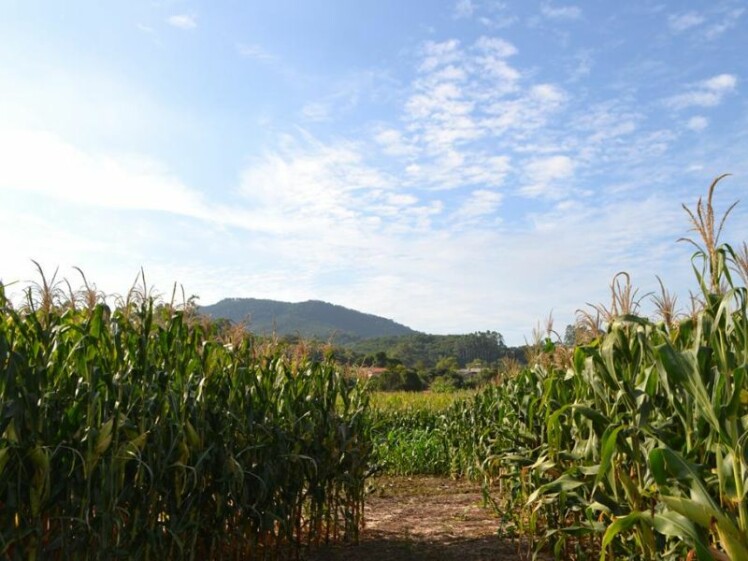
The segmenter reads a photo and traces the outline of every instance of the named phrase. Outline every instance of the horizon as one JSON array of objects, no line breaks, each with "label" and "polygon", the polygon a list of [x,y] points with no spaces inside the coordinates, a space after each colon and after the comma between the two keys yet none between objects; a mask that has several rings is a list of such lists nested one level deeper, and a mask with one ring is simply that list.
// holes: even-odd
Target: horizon
[{"label": "horizon", "polygon": [[[38,278],[32,260],[76,283],[76,266],[105,294],[122,294],[143,269],[149,285],[168,292],[175,283],[204,303],[232,297],[297,302],[316,300],[383,317],[427,334],[498,331],[509,346],[519,346],[551,312],[559,334],[588,303],[608,303],[609,285],[618,271],[627,271],[642,296],[658,290],[657,274],[685,307],[695,283],[690,260],[693,247],[676,241],[693,233],[682,203],[692,207],[717,175],[733,173],[716,188],[717,211],[740,199],[748,183],[748,100],[743,92],[748,69],[748,11],[739,0],[650,3],[643,0],[607,7],[592,1],[519,3],[471,0],[419,2],[322,0],[302,5],[285,0],[266,5],[239,6],[196,0],[141,1],[112,6],[84,0],[57,5],[32,0],[8,5],[0,24],[0,234],[6,242],[0,262],[0,279],[14,291]],[[722,239],[736,245],[748,239],[748,209],[741,203],[728,220]]]}]

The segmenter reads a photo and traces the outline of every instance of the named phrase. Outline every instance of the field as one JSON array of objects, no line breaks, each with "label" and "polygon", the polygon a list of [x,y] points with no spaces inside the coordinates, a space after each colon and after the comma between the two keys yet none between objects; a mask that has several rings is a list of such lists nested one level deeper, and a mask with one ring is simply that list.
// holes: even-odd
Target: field
[{"label": "field", "polygon": [[[160,303],[137,290],[112,308],[92,289],[66,295],[46,280],[29,290],[26,304],[15,309],[0,290],[0,436],[0,557],[6,559],[236,559],[292,557],[329,542],[356,542],[363,522],[367,478],[380,499],[386,498],[388,477],[440,476],[474,487],[473,499],[486,504],[499,539],[525,545],[529,556],[551,555],[558,559],[748,560],[748,247],[736,249],[719,240],[725,216],[717,216],[711,203],[717,180],[689,216],[696,233],[693,267],[700,292],[689,314],[676,314],[674,298],[664,289],[656,298],[658,318],[639,316],[639,301],[627,275],[618,275],[611,285],[611,302],[580,316],[575,347],[562,346],[549,328],[530,350],[529,366],[480,391],[451,394],[370,394],[362,385],[345,379],[331,360],[312,361],[298,349],[257,342],[243,332],[219,330],[195,316],[189,306]],[[451,558],[432,549],[430,559]],[[373,497],[369,504],[397,506]]]},{"label": "field", "polygon": [[578,327],[580,345],[568,349],[553,340],[551,329],[532,351],[530,367],[468,399],[456,401],[438,414],[424,407],[410,415],[383,415],[382,446],[375,446],[385,470],[410,473],[423,457],[440,472],[481,481],[487,499],[501,516],[500,533],[530,538],[536,552],[550,551],[559,559],[659,559],[748,560],[748,291],[748,249],[744,243],[738,251],[718,239],[727,213],[717,217],[711,202],[716,180],[705,199],[689,214],[695,233],[694,271],[701,293],[689,315],[676,316],[673,297],[664,289],[655,299],[660,315],[653,320],[637,315],[639,302],[626,274],[619,275],[611,285],[611,303],[581,317]]},{"label": "field", "polygon": [[12,560],[87,559],[263,559],[294,555],[303,547],[330,541],[356,539],[361,522],[364,485],[369,446],[365,423],[366,394],[343,378],[333,365],[314,362],[272,345],[260,346],[243,332],[214,333],[189,311],[170,304],[155,305],[154,299],[135,291],[112,310],[93,290],[65,295],[53,281],[29,290],[27,304],[15,311],[0,289],[0,393],[2,400],[0,455],[0,558]]}]

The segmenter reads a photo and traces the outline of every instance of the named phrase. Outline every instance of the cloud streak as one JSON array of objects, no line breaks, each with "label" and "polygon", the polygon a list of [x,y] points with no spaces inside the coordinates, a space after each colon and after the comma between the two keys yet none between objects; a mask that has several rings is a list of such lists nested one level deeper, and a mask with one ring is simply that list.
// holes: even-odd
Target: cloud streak
[{"label": "cloud streak", "polygon": [[561,6],[548,3],[543,3],[541,6],[541,14],[546,18],[554,20],[564,20],[571,21],[581,19],[582,15],[582,10],[578,6],[572,5]]},{"label": "cloud streak", "polygon": [[476,8],[472,0],[458,0],[455,5],[454,10],[454,17],[458,19],[468,18],[472,17],[474,13]]},{"label": "cloud streak", "polygon": [[195,29],[197,26],[197,19],[195,15],[189,14],[176,14],[168,17],[166,21],[170,26],[183,30],[188,31]]},{"label": "cloud streak", "polygon": [[277,61],[278,57],[268,52],[261,46],[256,44],[242,43],[241,42],[236,44],[236,49],[239,55],[245,58],[256,60],[265,63],[271,63]]},{"label": "cloud streak", "polygon": [[682,32],[700,25],[707,19],[702,15],[694,11],[690,11],[682,14],[673,14],[668,17],[668,24],[670,29],[678,33]]},{"label": "cloud streak", "polygon": [[719,105],[728,94],[732,93],[736,90],[737,82],[737,77],[732,74],[721,74],[689,86],[684,93],[678,94],[666,99],[665,104],[673,109],[678,110],[684,109],[690,107],[713,107]]}]

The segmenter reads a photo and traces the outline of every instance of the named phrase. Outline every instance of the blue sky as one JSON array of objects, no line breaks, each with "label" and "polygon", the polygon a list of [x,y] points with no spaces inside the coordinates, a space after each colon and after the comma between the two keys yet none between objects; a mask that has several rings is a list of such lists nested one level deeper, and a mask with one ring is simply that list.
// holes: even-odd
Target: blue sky
[{"label": "blue sky", "polygon": [[[734,173],[718,190],[718,205],[743,197],[748,179],[747,12],[744,2],[554,2],[338,0],[301,2],[177,1],[128,2],[4,0],[0,30],[0,278],[18,290],[36,275],[31,258],[77,283],[76,265],[103,291],[125,293],[143,266],[148,282],[167,294],[175,281],[206,305],[229,295],[293,300],[320,299],[388,317],[422,331],[442,333],[495,329],[516,345],[552,310],[559,332],[586,303],[607,302],[609,282],[618,271],[628,271],[642,294],[657,288],[657,273],[685,306],[693,284],[688,247],[675,241],[690,232],[681,203],[693,204],[717,174]],[[746,207],[741,205],[724,234],[736,244],[748,238]]]}]

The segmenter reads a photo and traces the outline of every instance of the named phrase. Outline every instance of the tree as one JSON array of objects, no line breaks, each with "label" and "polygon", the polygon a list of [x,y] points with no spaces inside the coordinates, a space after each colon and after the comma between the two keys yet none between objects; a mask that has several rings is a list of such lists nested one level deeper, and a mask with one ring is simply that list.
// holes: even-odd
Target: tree
[{"label": "tree", "polygon": [[395,365],[370,380],[369,384],[372,389],[382,391],[422,391],[427,386],[416,372],[401,365]]},{"label": "tree", "polygon": [[456,373],[460,368],[458,360],[453,356],[448,356],[440,359],[435,365],[434,370],[437,375],[443,375],[452,373]]}]

